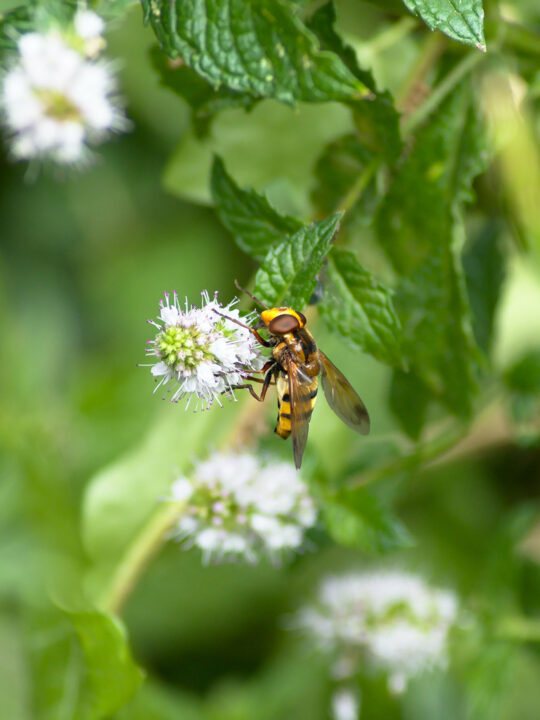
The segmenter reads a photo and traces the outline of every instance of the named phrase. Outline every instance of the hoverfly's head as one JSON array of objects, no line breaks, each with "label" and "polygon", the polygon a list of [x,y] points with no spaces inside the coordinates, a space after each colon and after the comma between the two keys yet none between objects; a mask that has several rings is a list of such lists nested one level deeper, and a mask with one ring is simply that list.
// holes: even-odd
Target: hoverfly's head
[{"label": "hoverfly's head", "polygon": [[304,327],[306,323],[306,319],[304,315],[290,308],[282,307],[267,309],[261,313],[261,319],[265,326],[272,335],[284,335]]}]

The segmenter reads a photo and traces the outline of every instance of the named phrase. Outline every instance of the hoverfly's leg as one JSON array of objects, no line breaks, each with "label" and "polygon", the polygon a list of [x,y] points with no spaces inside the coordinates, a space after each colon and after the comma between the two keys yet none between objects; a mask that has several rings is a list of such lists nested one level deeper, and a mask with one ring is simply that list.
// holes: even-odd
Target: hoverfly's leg
[{"label": "hoverfly's leg", "polygon": [[[251,382],[263,383],[264,385],[265,380],[263,379],[250,376],[249,376],[245,379],[250,381]],[[275,379],[274,381],[270,381],[269,385],[275,385]],[[235,389],[239,386],[234,386]]]},{"label": "hoverfly's leg", "polygon": [[[261,369],[257,370],[251,370],[248,372],[253,373],[266,373],[269,369],[275,365],[275,360],[271,359],[271,360],[267,361]],[[256,378],[251,378],[254,379]]]},{"label": "hoverfly's leg", "polygon": [[[248,389],[250,393],[257,401],[262,402],[264,401],[268,388],[269,387],[274,373],[272,367],[267,373],[263,381],[263,386],[259,397],[256,393],[252,386],[246,383],[246,384],[231,386],[235,389]],[[253,380],[258,380],[254,378],[250,378]]]},{"label": "hoverfly's leg", "polygon": [[272,343],[268,341],[263,339],[257,331],[253,328],[241,322],[222,313],[221,313],[214,309],[213,312],[238,325],[248,330],[255,336],[259,343],[265,347],[272,347]]}]

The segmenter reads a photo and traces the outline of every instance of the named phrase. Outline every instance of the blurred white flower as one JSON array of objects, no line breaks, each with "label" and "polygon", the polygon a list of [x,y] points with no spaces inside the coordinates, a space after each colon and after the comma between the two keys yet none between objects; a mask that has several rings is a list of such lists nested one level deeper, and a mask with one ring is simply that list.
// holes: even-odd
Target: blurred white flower
[{"label": "blurred white flower", "polygon": [[87,57],[95,57],[103,50],[106,44],[102,35],[105,28],[105,21],[96,13],[87,9],[81,9],[76,12],[73,22],[76,38],[81,40],[84,53]]},{"label": "blurred white flower", "polygon": [[277,562],[284,551],[298,550],[303,541],[304,532],[316,521],[316,511],[305,484],[292,464],[266,458],[260,459],[251,453],[237,454],[216,452],[204,461],[196,463],[190,478],[181,477],[173,484],[171,499],[185,504],[185,509],[174,531],[174,536],[188,547],[196,546],[202,550],[205,561],[241,558],[255,563],[262,554]]},{"label": "blurred white flower", "polygon": [[333,720],[358,720],[360,708],[360,705],[357,694],[349,688],[340,688],[334,692],[331,702],[331,713]]},{"label": "blurred white flower", "polygon": [[318,602],[315,606],[303,609],[298,615],[296,625],[312,633],[323,648],[337,652],[336,672],[340,676],[356,673],[362,656],[387,673],[389,688],[396,693],[402,692],[411,677],[430,669],[447,665],[446,648],[449,629],[455,621],[457,612],[457,599],[453,592],[431,588],[422,578],[403,572],[358,573],[326,578],[320,589]]},{"label": "blurred white flower", "polygon": [[[223,307],[217,300],[217,293],[211,301],[206,291],[202,295],[202,307],[188,306],[187,298],[184,309],[180,307],[177,293],[173,294],[172,303],[169,294],[165,292],[165,303],[161,302],[158,321],[148,321],[159,331],[155,338],[148,341],[146,354],[157,358],[157,362],[151,365],[151,373],[159,382],[154,391],[171,382],[173,393],[170,401],[175,402],[188,395],[188,408],[194,395],[196,399],[195,410],[200,404],[209,408],[215,400],[220,404],[219,395],[227,393],[234,397],[233,388],[252,372],[261,368],[264,363],[259,344],[248,329],[226,319],[223,315],[240,321],[239,311],[232,308],[238,301],[234,301]],[[248,325],[253,316],[249,316],[241,320]]]},{"label": "blurred white flower", "polygon": [[88,146],[101,141],[111,132],[125,126],[125,118],[115,99],[116,81],[109,65],[87,59],[86,42],[92,42],[95,48],[103,25],[100,17],[89,11],[80,11],[75,17],[75,33],[77,26],[86,36],[79,36],[70,31],[63,33],[53,28],[44,33],[32,32],[21,35],[17,47],[18,52],[2,81],[0,91],[0,103],[4,120],[11,138],[12,155],[20,159],[42,158],[65,164],[78,163],[88,154]]},{"label": "blurred white flower", "polygon": [[105,26],[103,19],[93,11],[85,9],[77,11],[74,18],[74,25],[75,31],[81,38],[86,39],[95,38],[103,33]]}]

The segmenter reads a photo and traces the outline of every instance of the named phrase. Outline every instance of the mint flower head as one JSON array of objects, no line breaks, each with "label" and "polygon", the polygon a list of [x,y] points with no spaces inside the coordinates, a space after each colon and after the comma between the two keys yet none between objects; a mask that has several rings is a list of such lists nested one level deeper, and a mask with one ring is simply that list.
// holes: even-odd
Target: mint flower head
[{"label": "mint flower head", "polygon": [[92,11],[80,10],[75,16],[72,24],[65,27],[58,27],[51,19],[49,28],[23,34],[18,38],[17,49],[0,83],[0,107],[9,135],[12,155],[16,158],[30,160],[36,158],[71,165],[87,159],[89,146],[101,142],[113,131],[126,128],[126,121],[116,99],[116,80],[109,64],[95,59],[105,43],[101,35],[104,25],[102,19]]},{"label": "mint flower head", "polygon": [[[216,401],[220,404],[220,395],[228,394],[234,398],[234,387],[242,382],[252,372],[260,369],[265,362],[260,353],[260,347],[248,329],[228,320],[227,316],[240,322],[239,311],[233,307],[239,301],[235,300],[223,307],[218,301],[216,293],[211,301],[207,292],[203,292],[201,307],[189,306],[187,297],[184,308],[180,306],[178,295],[174,292],[172,298],[165,292],[165,301],[161,301],[158,319],[149,321],[158,331],[155,337],[148,341],[147,355],[158,359],[151,367],[151,372],[158,382],[154,392],[166,384],[172,392],[171,401],[176,402],[188,396],[186,408],[191,405],[192,398],[196,397],[194,410],[200,406],[208,408]],[[254,316],[246,316],[240,321],[249,324]]]},{"label": "mint flower head", "polygon": [[295,625],[311,634],[322,649],[333,653],[336,658],[335,677],[353,676],[365,661],[387,674],[389,689],[395,693],[403,692],[413,676],[437,667],[444,668],[447,662],[447,643],[449,630],[456,621],[457,611],[457,599],[453,592],[430,587],[422,578],[401,571],[383,571],[379,572],[356,573],[326,578],[321,585],[317,601],[313,606],[302,609],[297,617]]},{"label": "mint flower head", "polygon": [[197,546],[202,552],[205,562],[241,559],[254,564],[262,555],[277,563],[285,552],[300,549],[306,529],[315,524],[316,510],[305,484],[292,464],[268,457],[262,459],[251,453],[214,452],[206,461],[197,462],[189,476],[178,478],[172,487],[171,500],[185,504],[185,509],[172,534],[187,547]]}]

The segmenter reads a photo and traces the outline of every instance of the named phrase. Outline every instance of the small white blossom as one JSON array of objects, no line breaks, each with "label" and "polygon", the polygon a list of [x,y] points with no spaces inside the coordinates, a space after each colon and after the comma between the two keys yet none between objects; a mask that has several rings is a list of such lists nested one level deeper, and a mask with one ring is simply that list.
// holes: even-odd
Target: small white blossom
[{"label": "small white blossom", "polygon": [[[12,154],[19,159],[41,158],[65,164],[77,163],[87,157],[89,145],[102,141],[111,131],[121,129],[125,124],[125,119],[115,100],[116,81],[108,64],[89,60],[86,56],[95,52],[101,38],[97,29],[103,27],[100,17],[89,11],[80,11],[75,17],[75,34],[67,29],[64,34],[54,27],[45,32],[29,32],[20,37],[17,46],[18,51],[3,79],[0,89],[0,104],[5,122],[11,137]],[[90,54],[86,43],[91,43],[94,49]],[[78,27],[85,36],[76,34]]]},{"label": "small white blossom", "polygon": [[83,39],[92,39],[102,35],[105,27],[105,24],[102,18],[94,12],[90,10],[80,10],[75,14],[74,21],[74,28],[76,33]]},{"label": "small white blossom", "polygon": [[457,599],[453,592],[431,588],[422,578],[403,572],[390,571],[386,572],[359,573],[327,578],[321,586],[317,605],[302,610],[298,616],[297,625],[313,634],[324,649],[333,651],[337,654],[336,674],[341,677],[345,675],[357,672],[362,656],[387,673],[389,688],[396,693],[404,691],[410,678],[429,669],[446,666],[446,648],[449,629],[455,621],[457,612]]},{"label": "small white blossom", "polygon": [[71,44],[78,49],[88,58],[96,58],[103,51],[106,46],[106,42],[102,34],[105,29],[105,23],[103,19],[93,11],[86,9],[81,9],[76,12],[73,21],[73,34],[68,35],[68,39]]},{"label": "small white blossom", "polygon": [[360,705],[357,694],[352,690],[348,688],[340,688],[334,692],[331,702],[331,712],[333,720],[358,720],[359,717]]},{"label": "small white blossom", "polygon": [[[202,307],[189,307],[187,298],[184,309],[180,306],[177,294],[173,294],[172,303],[170,296],[165,292],[165,302],[160,302],[160,313],[157,321],[148,321],[159,331],[154,339],[148,341],[147,355],[157,358],[157,362],[151,365],[151,373],[159,382],[154,392],[162,386],[170,383],[173,393],[170,401],[175,402],[188,395],[187,407],[189,407],[192,397],[196,396],[195,410],[201,403],[203,407],[210,407],[215,400],[220,404],[219,396],[225,392],[233,396],[233,387],[241,383],[250,373],[261,368],[264,362],[259,345],[249,330],[227,319],[240,320],[239,312],[234,307],[236,300],[223,307],[217,300],[217,293],[211,301],[205,291],[202,295]],[[253,317],[249,316],[241,320],[248,325]]]},{"label": "small white blossom", "polygon": [[262,460],[251,454],[237,454],[216,452],[204,461],[196,463],[189,478],[181,477],[173,484],[171,499],[185,504],[185,509],[174,531],[174,536],[189,547],[196,546],[202,550],[205,561],[241,558],[253,563],[263,554],[277,562],[283,552],[296,550],[302,545],[304,533],[316,520],[316,510],[305,485],[293,465],[268,458]]}]

